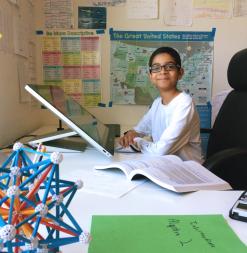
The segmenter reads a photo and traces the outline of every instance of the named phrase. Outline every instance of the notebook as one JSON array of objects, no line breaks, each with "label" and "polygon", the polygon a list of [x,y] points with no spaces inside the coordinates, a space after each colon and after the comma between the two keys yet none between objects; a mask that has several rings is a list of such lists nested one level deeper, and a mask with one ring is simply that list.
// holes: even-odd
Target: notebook
[{"label": "notebook", "polygon": [[114,145],[115,137],[120,135],[120,126],[116,124],[107,125],[103,123],[93,115],[85,108],[78,103],[70,96],[65,93],[61,87],[53,85],[40,85],[28,84],[24,87],[30,94],[36,98],[39,102],[53,113],[69,127],[69,130],[61,131],[56,132],[31,141],[30,144],[47,141],[55,140],[64,137],[72,136],[77,134],[94,147],[106,156],[111,157],[114,153]]}]

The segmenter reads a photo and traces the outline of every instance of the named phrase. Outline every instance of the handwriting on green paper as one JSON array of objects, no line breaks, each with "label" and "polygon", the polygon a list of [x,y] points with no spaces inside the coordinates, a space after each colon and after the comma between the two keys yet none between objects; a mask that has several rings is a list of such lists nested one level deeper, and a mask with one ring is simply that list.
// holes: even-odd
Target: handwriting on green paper
[{"label": "handwriting on green paper", "polygon": [[[192,238],[190,238],[187,240],[181,239],[182,235],[182,227],[185,225],[181,225],[180,220],[181,219],[177,219],[171,218],[172,219],[168,219],[168,223],[167,227],[170,228],[173,233],[177,238],[178,236],[178,242],[182,247],[187,245],[188,244],[193,242]],[[200,226],[199,222],[195,220],[190,222],[189,223],[189,224],[195,232],[199,234],[202,240],[204,240],[210,247],[215,248],[215,244],[212,239],[209,238]]]},{"label": "handwriting on green paper", "polygon": [[210,247],[215,248],[215,245],[212,239],[208,238],[208,237],[205,232],[203,232],[199,225],[199,222],[198,221],[194,221],[190,223],[190,224],[194,230],[200,234],[201,238],[207,242]]},{"label": "handwriting on green paper", "polygon": [[170,228],[171,228],[172,232],[177,236],[180,236],[181,232],[180,234],[180,230],[179,225],[178,227],[180,221],[177,219],[168,219],[168,223],[167,227]]}]

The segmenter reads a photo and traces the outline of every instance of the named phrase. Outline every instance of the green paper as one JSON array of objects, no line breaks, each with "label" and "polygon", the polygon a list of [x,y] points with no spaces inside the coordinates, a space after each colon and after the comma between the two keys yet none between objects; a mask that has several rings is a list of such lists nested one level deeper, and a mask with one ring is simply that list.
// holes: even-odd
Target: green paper
[{"label": "green paper", "polygon": [[247,253],[247,248],[240,240],[232,230],[225,220],[222,215],[130,215],[98,216],[93,216],[91,230],[92,241],[89,246],[89,253],[164,253],[168,252],[173,253],[231,253],[235,252],[242,253]]}]

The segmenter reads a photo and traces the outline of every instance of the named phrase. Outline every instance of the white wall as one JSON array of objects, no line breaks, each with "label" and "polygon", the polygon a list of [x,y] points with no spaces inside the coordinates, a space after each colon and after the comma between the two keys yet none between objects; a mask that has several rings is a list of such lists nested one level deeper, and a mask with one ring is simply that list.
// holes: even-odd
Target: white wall
[{"label": "white wall", "polygon": [[[164,25],[163,20],[163,11],[165,8],[165,0],[160,0],[159,20],[129,20],[126,18],[127,14],[126,7],[111,7],[107,9],[108,28],[128,30],[143,30],[182,31],[190,30],[195,31],[211,31],[212,27],[216,27],[216,31],[214,47],[213,91],[213,95],[220,91],[228,88],[226,74],[229,61],[233,54],[239,50],[247,47],[247,34],[246,30],[247,24],[247,16],[243,17],[236,17],[229,19],[195,19],[192,27],[177,27]],[[19,101],[19,88],[17,70],[17,57],[12,53],[5,53],[0,50],[0,147],[9,143],[20,136],[28,133],[37,127],[41,124],[46,124],[55,119],[51,114],[32,107],[28,104],[21,104]],[[111,108],[94,108],[90,110],[101,118],[101,120],[107,123],[119,123],[123,125],[134,125],[145,111],[148,108],[144,106],[118,106],[116,105]],[[102,36],[102,94],[104,102],[110,100],[109,84],[110,82],[109,74],[110,70],[110,42],[107,29],[105,35]],[[36,26],[37,29],[43,29],[43,10],[42,6],[43,0],[33,0],[35,6]],[[42,72],[41,51],[39,43],[37,43],[37,79],[40,84],[42,81]],[[77,16],[77,9],[78,5],[84,6],[85,1],[81,0],[74,0],[75,12],[75,23]],[[1,7],[5,9],[10,7],[8,0],[0,0]]]},{"label": "white wall", "polygon": [[[21,136],[28,133],[39,125],[40,125],[40,120],[37,114],[37,110],[30,107],[30,104],[21,104],[19,101],[19,87],[17,71],[17,56],[12,52],[6,52],[0,51],[0,148],[4,146],[9,144],[16,139]],[[7,0],[1,0],[0,3],[1,7],[6,11],[11,10],[11,6]],[[11,22],[13,17],[13,12],[10,11],[11,19],[10,17]],[[13,39],[12,34],[9,43],[13,43]]]},{"label": "white wall", "polygon": [[[227,77],[226,76],[228,63],[233,54],[239,50],[247,47],[247,34],[246,30],[247,24],[247,16],[243,17],[234,17],[230,19],[194,19],[192,27],[188,27],[168,26],[164,24],[163,20],[166,3],[167,0],[161,0],[159,3],[159,19],[155,20],[127,20],[127,10],[125,6],[113,7],[107,7],[107,29],[102,37],[102,91],[103,101],[110,101],[110,78],[109,74],[110,70],[110,43],[108,31],[109,28],[113,28],[117,30],[136,30],[179,31],[184,31],[188,30],[193,31],[211,31],[213,27],[216,27],[216,31],[214,47],[213,85],[212,91],[213,95],[222,90],[228,89]],[[109,123],[119,123],[123,125],[134,125],[147,109],[147,106],[125,106],[115,105],[111,108],[95,108],[89,109],[95,114],[104,122]],[[38,29],[43,29],[42,0],[37,0],[37,6],[38,10],[37,15],[38,20],[37,25]],[[78,5],[83,6],[84,0],[74,0],[75,12],[75,25],[77,22],[77,9]],[[50,114],[46,113],[45,120],[49,118]]]}]

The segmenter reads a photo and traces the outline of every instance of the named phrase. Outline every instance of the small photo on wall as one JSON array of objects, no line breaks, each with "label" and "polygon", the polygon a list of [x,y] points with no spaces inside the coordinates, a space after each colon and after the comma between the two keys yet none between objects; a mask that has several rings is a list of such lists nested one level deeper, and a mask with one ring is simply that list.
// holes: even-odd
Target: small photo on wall
[{"label": "small photo on wall", "polygon": [[106,29],[106,8],[104,7],[78,7],[78,28],[81,29]]}]

